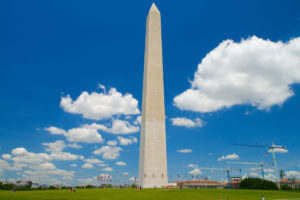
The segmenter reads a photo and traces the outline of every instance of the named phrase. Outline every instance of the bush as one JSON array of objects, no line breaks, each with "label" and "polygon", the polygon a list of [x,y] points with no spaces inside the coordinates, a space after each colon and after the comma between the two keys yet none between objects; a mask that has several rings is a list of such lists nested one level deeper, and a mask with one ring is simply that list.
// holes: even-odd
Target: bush
[{"label": "bush", "polygon": [[92,185],[87,185],[86,184],[85,189],[91,189],[95,187]]},{"label": "bush", "polygon": [[53,190],[58,189],[54,186],[49,186],[48,188],[49,190]]},{"label": "bush", "polygon": [[280,188],[280,190],[292,190],[293,188],[288,185],[281,185]]},{"label": "bush", "polygon": [[259,178],[246,178],[242,180],[240,186],[241,189],[255,189],[272,190],[276,190],[278,189],[276,183],[267,180],[263,180]]},{"label": "bush", "polygon": [[7,184],[3,184],[1,181],[0,183],[0,189],[3,190],[12,190],[14,187],[14,185],[9,183]]}]

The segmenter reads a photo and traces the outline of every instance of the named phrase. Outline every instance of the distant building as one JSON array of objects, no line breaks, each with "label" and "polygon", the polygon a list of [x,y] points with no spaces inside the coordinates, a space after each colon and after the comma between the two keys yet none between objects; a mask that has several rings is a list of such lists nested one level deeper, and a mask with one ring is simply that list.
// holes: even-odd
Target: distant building
[{"label": "distant building", "polygon": [[290,179],[282,179],[279,181],[280,185],[280,186],[285,185],[287,185],[293,188],[294,189],[300,189],[300,180]]},{"label": "distant building", "polygon": [[222,182],[216,181],[208,181],[198,180],[195,180],[191,181],[181,181],[177,182],[177,186],[181,188],[191,188],[198,189],[202,188],[217,189],[222,189],[224,188],[224,184]]}]

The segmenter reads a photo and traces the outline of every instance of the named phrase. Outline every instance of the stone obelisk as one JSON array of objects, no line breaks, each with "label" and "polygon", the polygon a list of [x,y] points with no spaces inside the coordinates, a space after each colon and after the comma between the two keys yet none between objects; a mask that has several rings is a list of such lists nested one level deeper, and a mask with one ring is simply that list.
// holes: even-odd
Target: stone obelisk
[{"label": "stone obelisk", "polygon": [[140,145],[139,176],[139,185],[145,188],[151,188],[164,186],[168,184],[167,173],[166,137],[165,128],[165,118],[164,95],[163,73],[162,52],[161,29],[161,20],[160,13],[155,4],[153,3],[147,16],[146,35],[144,65],[143,89],[142,110]]}]

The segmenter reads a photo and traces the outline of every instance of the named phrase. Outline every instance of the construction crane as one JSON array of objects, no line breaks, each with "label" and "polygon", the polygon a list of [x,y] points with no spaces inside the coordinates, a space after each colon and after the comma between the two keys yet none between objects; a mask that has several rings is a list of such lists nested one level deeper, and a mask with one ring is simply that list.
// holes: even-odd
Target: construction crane
[{"label": "construction crane", "polygon": [[230,171],[237,171],[241,172],[241,169],[230,169],[230,167],[228,163],[227,168],[211,168],[201,167],[197,167],[198,169],[207,170],[214,170],[225,171],[227,175],[228,183],[228,187],[230,190],[231,186],[230,175]]},{"label": "construction crane", "polygon": [[271,146],[263,145],[259,145],[243,144],[233,144],[235,145],[242,146],[255,147],[260,148],[264,148],[268,151],[272,153],[273,163],[274,168],[276,175],[276,176],[279,182],[280,173],[279,175],[276,159],[275,152],[277,150],[287,150],[287,148],[283,146],[278,146],[274,144],[274,143],[273,141]]},{"label": "construction crane", "polygon": [[236,164],[251,165],[259,165],[261,172],[263,181],[264,179],[265,181],[264,173],[264,169],[263,165],[273,165],[273,163],[267,163],[259,162],[261,163],[249,162],[226,162],[229,164]]}]

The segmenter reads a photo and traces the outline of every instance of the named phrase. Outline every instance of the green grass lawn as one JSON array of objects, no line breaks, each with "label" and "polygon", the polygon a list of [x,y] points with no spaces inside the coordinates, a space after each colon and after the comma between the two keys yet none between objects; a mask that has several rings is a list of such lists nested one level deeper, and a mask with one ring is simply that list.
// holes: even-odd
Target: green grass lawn
[{"label": "green grass lawn", "polygon": [[71,192],[68,190],[59,190],[37,191],[19,191],[15,192],[9,191],[0,191],[0,200],[121,200],[125,199],[142,200],[219,200],[222,195],[223,200],[260,200],[262,195],[265,195],[265,200],[278,199],[296,199],[300,200],[300,192],[271,191],[255,190],[241,190],[209,189],[181,189],[183,190],[176,189],[172,190],[150,189],[144,189],[140,191],[133,189],[88,189],[84,190],[78,190],[75,192]]}]

